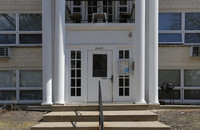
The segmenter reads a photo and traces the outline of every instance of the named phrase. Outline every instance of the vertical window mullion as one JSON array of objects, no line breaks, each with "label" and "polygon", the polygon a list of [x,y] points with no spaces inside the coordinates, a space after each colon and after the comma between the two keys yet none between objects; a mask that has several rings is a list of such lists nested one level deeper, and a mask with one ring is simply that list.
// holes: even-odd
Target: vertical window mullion
[{"label": "vertical window mullion", "polygon": [[20,102],[20,77],[19,70],[16,70],[16,101],[19,102]]},{"label": "vertical window mullion", "polygon": [[19,13],[16,13],[16,44],[19,45]]}]

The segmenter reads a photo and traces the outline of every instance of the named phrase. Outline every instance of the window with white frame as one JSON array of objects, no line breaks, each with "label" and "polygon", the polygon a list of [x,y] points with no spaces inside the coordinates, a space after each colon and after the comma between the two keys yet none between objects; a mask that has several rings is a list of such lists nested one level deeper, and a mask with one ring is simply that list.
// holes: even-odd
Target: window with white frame
[{"label": "window with white frame", "polygon": [[77,97],[81,96],[81,51],[77,50],[72,50],[71,53],[71,68],[70,66],[71,70],[71,96],[73,97]]},{"label": "window with white frame", "polygon": [[[159,70],[159,86],[163,84],[161,83],[173,83],[175,87],[173,91],[173,98],[177,100],[178,100],[183,103],[189,101],[194,101],[192,102],[199,101],[200,99],[200,80],[199,82],[200,76],[200,69],[166,69],[163,69]],[[162,98],[162,92],[163,91],[159,90],[159,98]],[[166,97],[164,98],[169,99],[169,95],[165,95]]]},{"label": "window with white frame", "polygon": [[[130,76],[128,75],[122,75],[124,76],[120,75],[119,76],[119,96],[129,96],[130,94]],[[129,52],[130,54],[129,50],[119,50],[119,59],[129,59],[129,54],[130,56]]]},{"label": "window with white frame", "polygon": [[5,46],[12,45],[37,45],[35,44],[41,45],[42,41],[42,16],[41,14],[23,13],[25,14],[19,13],[21,14],[15,13],[10,13],[6,14],[6,13],[4,14],[0,14],[0,45],[7,45]]},{"label": "window with white frame", "polygon": [[42,71],[40,70],[0,70],[0,102],[15,101],[18,103],[23,103],[23,101],[33,101],[33,102],[37,101],[41,102],[42,98]]},{"label": "window with white frame", "polygon": [[196,45],[200,44],[200,12],[163,12],[159,13],[159,43],[162,44],[179,44]]}]

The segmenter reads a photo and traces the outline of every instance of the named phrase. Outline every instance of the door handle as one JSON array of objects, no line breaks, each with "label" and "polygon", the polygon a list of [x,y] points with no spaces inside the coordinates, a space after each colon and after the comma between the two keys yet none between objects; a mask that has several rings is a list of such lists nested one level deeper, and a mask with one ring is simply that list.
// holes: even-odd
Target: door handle
[{"label": "door handle", "polygon": [[114,76],[112,74],[110,79],[111,81],[111,82],[112,84],[114,80]]}]

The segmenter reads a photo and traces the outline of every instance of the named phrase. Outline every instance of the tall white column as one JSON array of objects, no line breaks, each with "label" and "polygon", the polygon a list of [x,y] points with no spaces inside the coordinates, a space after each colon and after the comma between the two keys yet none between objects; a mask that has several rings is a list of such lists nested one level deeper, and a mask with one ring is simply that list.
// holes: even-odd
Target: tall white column
[{"label": "tall white column", "polygon": [[43,67],[43,101],[42,105],[52,105],[52,5],[51,1],[53,0],[42,0],[42,17],[43,15],[42,22],[43,38],[42,49]]},{"label": "tall white column", "polygon": [[159,104],[158,99],[158,15],[159,11],[158,0],[146,0],[146,62],[146,75],[145,79],[146,87],[146,98],[149,104]]},{"label": "tall white column", "polygon": [[64,92],[65,80],[64,82],[65,76],[65,57],[64,53],[65,35],[65,0],[54,0],[55,2],[55,35],[54,52],[54,78],[53,82],[54,86],[54,94],[53,92],[54,98],[54,104],[64,104]]},{"label": "tall white column", "polygon": [[135,6],[136,4],[135,13],[135,43],[134,45],[136,53],[135,57],[135,77],[136,77],[135,81],[134,98],[134,102],[137,104],[142,104],[146,103],[145,100],[145,0],[135,0]]}]

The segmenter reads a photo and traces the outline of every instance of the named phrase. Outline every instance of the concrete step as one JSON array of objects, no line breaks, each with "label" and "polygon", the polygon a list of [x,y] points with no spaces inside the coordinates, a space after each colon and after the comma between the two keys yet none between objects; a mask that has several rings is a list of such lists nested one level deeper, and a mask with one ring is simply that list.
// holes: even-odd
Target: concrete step
[{"label": "concrete step", "polygon": [[[157,121],[152,121],[150,122],[104,122],[104,130],[170,130],[170,127],[163,124]],[[32,127],[31,130],[99,130],[99,123],[97,122],[79,122],[75,123],[67,122],[45,122],[41,123]]]},{"label": "concrete step", "polygon": [[[52,111],[98,111],[98,109],[99,109],[97,104],[83,104],[79,105],[66,105],[62,106],[56,105],[52,106]],[[149,106],[148,105],[144,105],[130,104],[104,104],[103,106],[103,110],[106,111],[116,111],[131,110],[148,110],[149,108]]]},{"label": "concrete step", "polygon": [[[71,111],[66,112],[52,112],[47,114],[43,116],[43,121],[48,122],[68,122],[75,121],[80,122],[78,121],[84,122],[88,122],[86,121],[93,122],[98,121],[99,119],[99,112],[97,111]],[[147,111],[104,111],[103,113],[104,117],[104,121],[123,121],[121,122],[128,121],[157,121],[158,119],[158,115],[153,113],[154,112],[149,111],[145,110]]]}]

